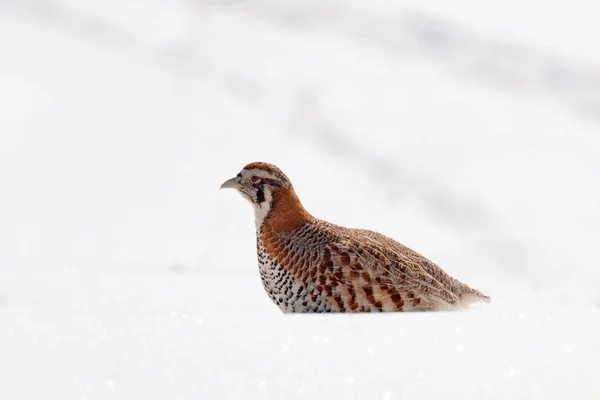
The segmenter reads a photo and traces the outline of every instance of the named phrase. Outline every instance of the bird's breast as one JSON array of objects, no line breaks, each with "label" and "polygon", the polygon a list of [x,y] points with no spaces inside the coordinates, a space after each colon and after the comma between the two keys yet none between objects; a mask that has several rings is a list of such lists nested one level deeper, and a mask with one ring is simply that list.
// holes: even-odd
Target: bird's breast
[{"label": "bird's breast", "polygon": [[291,272],[283,265],[279,264],[276,257],[270,253],[264,245],[259,235],[257,245],[258,264],[262,283],[265,290],[273,302],[284,312],[327,312],[331,311],[331,305],[317,294],[313,284],[309,282],[304,282],[295,278]]}]

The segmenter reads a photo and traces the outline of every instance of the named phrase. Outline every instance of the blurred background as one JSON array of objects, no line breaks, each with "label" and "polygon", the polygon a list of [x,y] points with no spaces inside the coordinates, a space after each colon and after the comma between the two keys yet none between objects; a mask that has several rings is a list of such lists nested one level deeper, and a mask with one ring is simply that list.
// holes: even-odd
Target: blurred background
[{"label": "blurred background", "polygon": [[[14,350],[2,365],[9,384],[0,389],[5,398],[33,398],[47,389],[66,398],[126,398],[158,371],[143,366],[180,361],[195,344],[203,350],[225,348],[238,340],[229,328],[249,329],[260,342],[265,326],[297,333],[282,318],[263,291],[257,271],[253,211],[241,197],[217,188],[252,160],[277,164],[291,179],[303,203],[313,215],[343,225],[380,231],[423,253],[453,275],[492,296],[498,309],[586,309],[584,319],[597,321],[600,308],[600,50],[596,6],[586,1],[373,1],[63,0],[4,0],[0,2],[0,321],[6,329],[2,341]],[[178,368],[168,384],[152,386],[145,396],[191,398],[204,388],[235,398],[219,381],[241,359],[214,351],[202,364],[186,363],[196,374]],[[249,378],[245,368],[240,382],[251,382],[245,397],[277,397],[281,392],[265,393],[269,380]],[[49,362],[59,363],[36,389],[29,385],[36,370]],[[544,384],[525,382],[507,394],[543,392]],[[395,398],[395,392],[386,385],[374,398]],[[182,347],[164,344],[173,333]],[[311,385],[297,396],[324,389]],[[131,378],[128,392],[118,376]],[[165,353],[144,353],[149,346]]]}]

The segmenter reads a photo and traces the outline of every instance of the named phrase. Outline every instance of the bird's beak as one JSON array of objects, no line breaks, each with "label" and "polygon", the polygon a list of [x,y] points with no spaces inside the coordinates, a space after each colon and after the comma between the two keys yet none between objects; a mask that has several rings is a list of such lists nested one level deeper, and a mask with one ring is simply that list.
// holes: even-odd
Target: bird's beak
[{"label": "bird's beak", "polygon": [[220,187],[220,189],[227,188],[240,189],[242,186],[240,182],[239,183],[240,178],[236,177],[234,177],[224,182]]}]

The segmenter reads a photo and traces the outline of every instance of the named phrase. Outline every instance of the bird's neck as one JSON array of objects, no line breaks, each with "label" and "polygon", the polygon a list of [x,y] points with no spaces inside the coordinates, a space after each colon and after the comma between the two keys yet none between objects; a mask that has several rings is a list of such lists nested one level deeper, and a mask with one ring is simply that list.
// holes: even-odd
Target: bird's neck
[{"label": "bird's neck", "polygon": [[297,229],[307,223],[311,222],[313,218],[303,206],[300,201],[293,188],[282,188],[271,195],[272,198],[264,202],[263,208],[255,208],[255,213],[257,230],[259,234],[267,230],[271,232],[280,233],[288,232]]}]

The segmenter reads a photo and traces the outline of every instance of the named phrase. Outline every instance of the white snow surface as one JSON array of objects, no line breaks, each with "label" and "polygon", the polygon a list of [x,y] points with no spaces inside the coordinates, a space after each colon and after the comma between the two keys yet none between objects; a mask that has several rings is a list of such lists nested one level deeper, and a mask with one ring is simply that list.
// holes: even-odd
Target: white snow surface
[{"label": "white snow surface", "polygon": [[[45,0],[0,0],[0,399],[600,399],[600,54],[597,4],[581,1],[337,1]],[[283,315],[265,295],[258,276],[252,208],[237,194],[217,188],[247,163],[259,160],[278,164],[292,180],[301,199],[312,214],[346,226],[374,229],[397,239],[437,262],[449,273],[492,296],[492,303],[461,312],[358,315]]]}]

